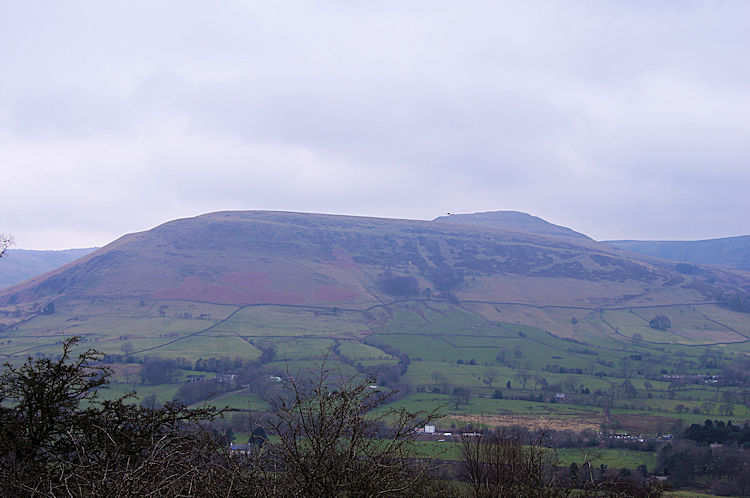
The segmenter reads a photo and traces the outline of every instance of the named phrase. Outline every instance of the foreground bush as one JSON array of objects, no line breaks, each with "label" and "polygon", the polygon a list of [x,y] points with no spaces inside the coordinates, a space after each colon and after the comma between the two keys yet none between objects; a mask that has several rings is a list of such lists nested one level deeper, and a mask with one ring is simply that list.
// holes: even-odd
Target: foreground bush
[{"label": "foreground bush", "polygon": [[91,350],[74,357],[70,352],[78,340],[69,338],[63,345],[63,352],[59,359],[28,359],[19,369],[7,364],[0,378],[0,478],[0,494],[4,496],[214,496],[230,494],[232,488],[248,488],[250,476],[224,451],[222,442],[204,428],[203,424],[214,419],[218,414],[206,409],[190,410],[183,405],[172,403],[158,409],[149,409],[133,403],[130,395],[113,401],[102,400],[96,393],[108,383],[110,371],[99,363],[103,355]]},{"label": "foreground bush", "polygon": [[309,381],[291,381],[286,395],[275,399],[276,406],[266,423],[278,443],[259,445],[247,455],[230,455],[226,443],[206,425],[222,414],[208,408],[192,409],[175,402],[156,409],[135,404],[129,395],[113,401],[103,400],[97,393],[108,384],[111,371],[100,363],[102,355],[92,349],[74,357],[71,352],[78,339],[70,339],[64,342],[60,359],[29,359],[18,369],[7,363],[0,379],[0,496],[384,496],[425,494],[427,487],[425,463],[412,458],[411,444],[415,428],[431,420],[405,411],[385,410],[374,416],[373,412],[389,397],[368,387],[371,382],[358,383],[330,378],[332,373],[323,369]]},{"label": "foreground bush", "polygon": [[434,420],[434,413],[412,413],[383,406],[392,395],[374,389],[372,379],[345,378],[323,367],[305,378],[289,378],[284,393],[270,400],[272,409],[256,429],[247,452],[230,454],[227,443],[208,424],[224,414],[208,408],[190,409],[176,402],[160,407],[138,405],[130,395],[112,401],[102,399],[97,393],[108,384],[111,371],[100,362],[102,355],[92,349],[76,356],[71,353],[78,340],[68,339],[59,359],[28,359],[20,368],[7,364],[0,378],[0,496],[92,496],[113,498],[125,496],[173,497],[252,496],[283,497],[467,496],[488,497],[513,496],[659,496],[659,490],[647,484],[594,476],[590,468],[583,468],[580,475],[560,474],[561,468],[540,443],[523,444],[519,437],[492,431],[464,441],[463,462],[434,465],[414,453],[416,429]]}]

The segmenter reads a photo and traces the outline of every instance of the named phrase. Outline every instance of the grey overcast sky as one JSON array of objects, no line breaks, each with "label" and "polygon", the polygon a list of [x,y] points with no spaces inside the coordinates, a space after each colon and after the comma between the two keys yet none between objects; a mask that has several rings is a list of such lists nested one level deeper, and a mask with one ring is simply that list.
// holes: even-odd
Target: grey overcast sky
[{"label": "grey overcast sky", "polygon": [[172,219],[227,209],[265,209],[427,219],[450,213],[519,209],[597,238],[697,239],[750,233],[750,1],[355,1],[70,1],[0,0],[0,232],[13,233],[18,247],[37,249],[100,246],[126,233],[147,229]]}]

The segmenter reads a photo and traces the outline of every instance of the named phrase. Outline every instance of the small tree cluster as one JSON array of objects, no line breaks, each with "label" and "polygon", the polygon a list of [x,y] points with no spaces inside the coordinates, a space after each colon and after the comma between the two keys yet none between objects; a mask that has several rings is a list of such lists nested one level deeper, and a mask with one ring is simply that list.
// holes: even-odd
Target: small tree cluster
[{"label": "small tree cluster", "polygon": [[657,315],[652,319],[650,320],[649,325],[651,328],[659,330],[666,330],[671,328],[671,322],[669,318],[664,315]]},{"label": "small tree cluster", "polygon": [[394,276],[390,274],[386,274],[381,276],[378,282],[378,286],[383,293],[398,297],[408,297],[418,295],[420,291],[418,280],[412,276]]}]

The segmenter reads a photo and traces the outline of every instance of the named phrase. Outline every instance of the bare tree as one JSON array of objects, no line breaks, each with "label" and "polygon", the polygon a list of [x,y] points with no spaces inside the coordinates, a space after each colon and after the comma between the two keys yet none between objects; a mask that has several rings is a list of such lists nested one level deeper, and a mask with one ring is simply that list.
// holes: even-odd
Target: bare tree
[{"label": "bare tree", "polygon": [[435,413],[410,413],[403,409],[381,408],[393,393],[382,393],[370,388],[376,379],[367,379],[363,382],[351,377],[343,377],[339,372],[328,369],[323,365],[307,382],[290,379],[288,396],[271,400],[271,418],[268,423],[272,433],[278,436],[278,443],[273,446],[279,467],[284,469],[284,475],[275,481],[275,486],[285,496],[352,496],[403,495],[414,494],[425,481],[426,463],[413,458],[415,430],[436,419]]},{"label": "bare tree", "polygon": [[132,354],[134,350],[133,346],[131,342],[126,342],[121,345],[121,351],[123,355],[127,357],[128,356],[132,355]]},{"label": "bare tree", "polygon": [[534,383],[534,390],[536,391],[538,386],[541,385],[543,389],[548,385],[548,382],[545,377],[541,376],[541,375],[537,373],[533,375],[532,379]]},{"label": "bare tree", "polygon": [[730,403],[725,403],[727,404],[721,404],[719,407],[719,414],[723,416],[729,416],[733,415],[734,407],[734,405]]},{"label": "bare tree", "polygon": [[458,387],[454,388],[451,396],[457,410],[462,403],[468,405],[471,399],[471,390],[465,387]]},{"label": "bare tree", "polygon": [[488,497],[553,498],[590,498],[603,496],[656,498],[662,495],[662,487],[658,482],[624,478],[620,476],[595,473],[588,454],[582,454],[582,465],[572,464],[564,472],[556,452],[546,446],[546,437],[544,433],[527,438],[523,437],[519,431],[495,429],[479,435],[473,434],[462,437],[460,471],[461,477],[468,482],[473,496],[480,498]]},{"label": "bare tree", "polygon": [[520,381],[524,390],[526,388],[525,387],[528,381],[531,377],[531,374],[527,371],[523,370],[519,370],[516,374],[515,378]]},{"label": "bare tree", "polygon": [[8,248],[14,245],[14,240],[12,236],[5,234],[0,234],[0,257],[2,257],[5,253]]},{"label": "bare tree", "polygon": [[492,388],[492,385],[496,378],[498,377],[499,373],[497,369],[494,368],[490,368],[484,371],[484,378],[489,387]]},{"label": "bare tree", "polygon": [[575,391],[576,391],[576,387],[577,379],[576,377],[572,375],[568,375],[562,382],[562,386],[567,392],[571,393]]},{"label": "bare tree", "polygon": [[436,371],[431,374],[431,377],[435,383],[435,385],[439,388],[441,393],[449,393],[451,384],[448,378],[442,372]]},{"label": "bare tree", "polygon": [[470,485],[475,497],[505,496],[524,497],[565,496],[558,493],[561,489],[555,470],[558,465],[556,455],[541,444],[541,439],[525,442],[519,433],[499,429],[486,432],[480,436],[464,436],[461,443],[462,461],[462,473]]}]

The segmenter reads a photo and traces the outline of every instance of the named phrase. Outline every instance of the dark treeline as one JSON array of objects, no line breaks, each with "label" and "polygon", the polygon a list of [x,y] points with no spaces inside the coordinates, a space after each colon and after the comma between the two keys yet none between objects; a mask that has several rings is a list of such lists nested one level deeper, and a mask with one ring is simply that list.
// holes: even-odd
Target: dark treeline
[{"label": "dark treeline", "polygon": [[750,452],[737,445],[704,445],[688,439],[679,439],[664,447],[658,454],[658,466],[668,477],[671,484],[676,487],[686,487],[701,488],[721,496],[750,496]]},{"label": "dark treeline", "polygon": [[730,421],[726,422],[719,420],[714,421],[706,420],[703,425],[693,424],[685,431],[683,437],[701,444],[734,444],[742,446],[744,448],[750,448],[750,424],[745,423],[742,426],[734,424]]},{"label": "dark treeline", "polygon": [[693,424],[682,433],[680,437],[662,447],[658,454],[659,470],[669,477],[670,483],[676,487],[693,487],[702,488],[714,494],[722,496],[750,496],[750,451],[750,424],[737,425],[729,421],[707,420],[702,424]]}]

